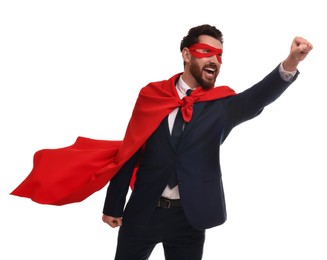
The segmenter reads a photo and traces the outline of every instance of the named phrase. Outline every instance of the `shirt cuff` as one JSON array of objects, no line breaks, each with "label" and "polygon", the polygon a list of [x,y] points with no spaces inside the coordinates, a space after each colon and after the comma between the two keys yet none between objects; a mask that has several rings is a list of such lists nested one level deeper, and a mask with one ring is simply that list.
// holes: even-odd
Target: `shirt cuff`
[{"label": "shirt cuff", "polygon": [[282,79],[288,82],[291,82],[293,78],[296,74],[297,71],[286,71],[283,67],[282,62],[279,67],[279,72]]}]

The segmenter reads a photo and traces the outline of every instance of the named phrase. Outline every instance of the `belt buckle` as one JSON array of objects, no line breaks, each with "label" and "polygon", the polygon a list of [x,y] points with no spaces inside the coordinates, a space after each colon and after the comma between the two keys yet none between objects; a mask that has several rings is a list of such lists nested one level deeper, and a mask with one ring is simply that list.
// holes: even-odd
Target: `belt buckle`
[{"label": "belt buckle", "polygon": [[158,206],[163,208],[168,209],[171,207],[171,201],[169,199],[161,198],[161,200],[159,200]]}]

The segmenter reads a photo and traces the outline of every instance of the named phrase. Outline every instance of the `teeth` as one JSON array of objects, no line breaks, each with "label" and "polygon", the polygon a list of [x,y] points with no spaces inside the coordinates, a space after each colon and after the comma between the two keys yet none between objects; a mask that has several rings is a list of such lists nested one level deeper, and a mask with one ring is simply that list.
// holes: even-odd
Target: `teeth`
[{"label": "teeth", "polygon": [[206,68],[206,70],[208,70],[212,72],[214,72],[216,70],[212,68]]}]

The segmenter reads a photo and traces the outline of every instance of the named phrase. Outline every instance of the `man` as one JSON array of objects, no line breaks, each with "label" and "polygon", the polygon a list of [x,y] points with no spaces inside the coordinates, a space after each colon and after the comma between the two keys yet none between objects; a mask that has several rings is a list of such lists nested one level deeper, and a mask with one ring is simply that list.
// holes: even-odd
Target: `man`
[{"label": "man", "polygon": [[[261,81],[238,95],[227,87],[214,87],[222,63],[223,41],[222,33],[213,26],[204,24],[190,29],[187,36],[182,39],[180,48],[184,64],[184,72],[176,75],[166,81],[152,83],[141,90],[139,99],[144,96],[159,98],[166,97],[166,91],[171,85],[181,101],[179,105],[165,105],[166,114],[147,138],[145,144],[127,160],[110,182],[104,206],[102,220],[112,227],[120,227],[115,260],[135,260],[148,259],[156,244],[162,243],[166,260],[197,260],[202,258],[206,229],[222,224],[226,219],[226,212],[219,158],[220,146],[234,127],[260,114],[264,108],[278,98],[295,80],[299,74],[297,67],[312,49],[312,45],[306,40],[300,37],[294,37],[288,57]],[[180,116],[179,110],[183,112],[182,117],[181,132],[176,134],[174,128]],[[165,98],[153,102],[154,110],[165,104]],[[125,208],[125,203],[131,180],[133,189]],[[137,135],[130,126],[125,135]],[[146,110],[137,108],[137,103],[134,113],[142,114]],[[133,182],[133,171],[137,169],[135,184]],[[139,125],[144,124],[145,120],[140,120]],[[153,119],[148,118],[148,123]]]}]

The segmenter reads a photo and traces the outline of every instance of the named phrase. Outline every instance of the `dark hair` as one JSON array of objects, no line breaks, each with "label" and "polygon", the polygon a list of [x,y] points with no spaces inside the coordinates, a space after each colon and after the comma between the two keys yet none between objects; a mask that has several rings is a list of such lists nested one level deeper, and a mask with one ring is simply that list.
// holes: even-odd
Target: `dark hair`
[{"label": "dark hair", "polygon": [[196,43],[198,43],[198,39],[200,35],[207,35],[212,37],[218,40],[223,44],[223,36],[220,30],[219,30],[214,26],[209,25],[207,24],[206,24],[194,27],[189,30],[187,35],[182,39],[180,47],[180,51],[182,51],[185,47],[189,47]]}]

